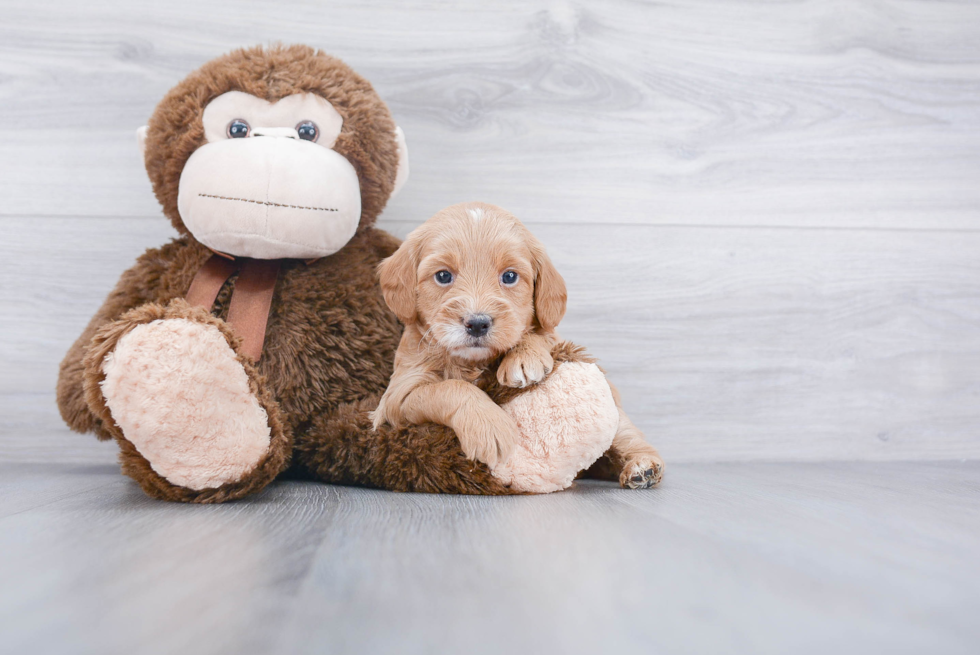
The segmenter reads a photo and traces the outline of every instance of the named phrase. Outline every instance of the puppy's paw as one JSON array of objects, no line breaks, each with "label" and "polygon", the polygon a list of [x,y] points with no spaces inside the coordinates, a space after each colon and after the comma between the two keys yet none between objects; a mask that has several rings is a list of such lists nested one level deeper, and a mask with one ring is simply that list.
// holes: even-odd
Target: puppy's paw
[{"label": "puppy's paw", "polygon": [[554,363],[552,356],[547,350],[536,348],[524,348],[518,347],[508,352],[503,359],[497,370],[497,379],[500,384],[508,387],[521,388],[538,383],[542,380],[552,371]]},{"label": "puppy's paw", "polygon": [[662,479],[664,468],[663,460],[658,455],[652,454],[638,455],[627,461],[620,475],[620,483],[623,488],[636,489],[646,489],[658,485]]},{"label": "puppy's paw", "polygon": [[463,451],[468,458],[482,461],[492,468],[508,459],[516,444],[519,434],[517,425],[513,418],[496,405],[490,404],[485,407],[476,408],[470,407],[457,415],[453,425]]}]

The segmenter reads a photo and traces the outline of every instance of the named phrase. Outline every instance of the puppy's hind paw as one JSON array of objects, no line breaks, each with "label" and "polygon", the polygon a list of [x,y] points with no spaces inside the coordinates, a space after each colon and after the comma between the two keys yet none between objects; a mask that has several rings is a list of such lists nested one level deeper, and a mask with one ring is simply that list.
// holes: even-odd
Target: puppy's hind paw
[{"label": "puppy's hind paw", "polygon": [[623,488],[634,489],[646,489],[658,485],[662,480],[664,465],[661,459],[653,457],[644,457],[644,458],[632,461],[625,466],[620,476],[620,483]]}]

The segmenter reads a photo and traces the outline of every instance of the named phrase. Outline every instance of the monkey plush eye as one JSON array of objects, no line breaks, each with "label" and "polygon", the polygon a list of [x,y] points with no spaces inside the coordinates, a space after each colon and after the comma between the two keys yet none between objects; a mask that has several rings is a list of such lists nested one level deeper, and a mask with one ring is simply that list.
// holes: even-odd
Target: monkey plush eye
[{"label": "monkey plush eye", "polygon": [[319,135],[319,131],[315,123],[311,121],[305,121],[298,124],[296,128],[299,138],[303,140],[316,141]]},{"label": "monkey plush eye", "polygon": [[250,131],[250,127],[248,123],[242,119],[234,119],[229,124],[227,128],[227,134],[229,138],[243,138],[248,136]]},{"label": "monkey plush eye", "polygon": [[453,274],[447,270],[441,270],[434,274],[434,281],[441,286],[446,286],[452,283],[454,278]]},{"label": "monkey plush eye", "polygon": [[519,276],[517,272],[510,270],[504,272],[501,276],[501,283],[505,286],[512,286],[516,284],[519,278]]}]

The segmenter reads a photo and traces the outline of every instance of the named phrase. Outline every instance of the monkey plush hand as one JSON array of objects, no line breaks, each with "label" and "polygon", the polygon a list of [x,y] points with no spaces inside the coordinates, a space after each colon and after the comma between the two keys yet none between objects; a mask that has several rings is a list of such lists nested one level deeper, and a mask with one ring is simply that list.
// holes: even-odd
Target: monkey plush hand
[{"label": "monkey plush hand", "polygon": [[[544,493],[562,490],[570,486],[577,475],[591,466],[609,452],[620,424],[620,414],[610,386],[602,372],[584,350],[568,342],[559,342],[552,351],[554,369],[537,385],[516,388],[501,386],[497,374],[492,371],[478,382],[517,424],[519,437],[508,459],[491,467],[493,474],[510,487],[525,492]],[[629,474],[642,475],[643,471],[636,471]],[[643,477],[644,484],[650,481]]]},{"label": "monkey plush hand", "polygon": [[400,490],[489,494],[510,492],[485,469],[464,457],[451,430],[422,428],[372,431],[368,416],[388,381],[401,327],[384,302],[375,278],[376,266],[397,248],[399,241],[372,225],[407,174],[407,154],[402,134],[370,84],[339,60],[305,46],[242,49],[209,62],[168,92],[138,136],[154,192],[179,236],[165,246],[148,250],[124,276],[63,360],[58,383],[58,407],[71,429],[118,441],[123,470],[154,497],[191,502],[219,502],[257,491],[281,474]]}]

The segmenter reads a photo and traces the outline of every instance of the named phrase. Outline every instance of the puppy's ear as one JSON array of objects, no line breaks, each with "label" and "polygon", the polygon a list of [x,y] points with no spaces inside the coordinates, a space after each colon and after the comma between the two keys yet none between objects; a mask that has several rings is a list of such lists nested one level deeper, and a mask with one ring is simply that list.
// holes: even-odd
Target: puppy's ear
[{"label": "puppy's ear", "polygon": [[528,233],[531,252],[535,262],[536,274],[534,288],[534,304],[536,321],[543,330],[550,331],[555,329],[565,314],[567,297],[565,282],[554,266],[541,243],[534,237]]},{"label": "puppy's ear", "polygon": [[397,249],[393,255],[382,261],[378,268],[380,284],[385,302],[402,322],[407,325],[414,323],[416,318],[417,249],[411,234],[408,239]]}]

